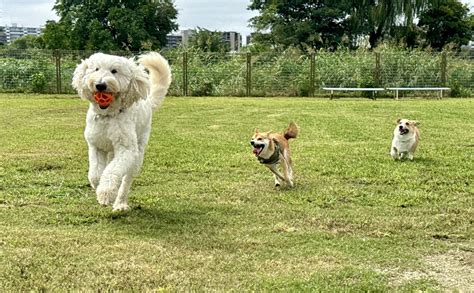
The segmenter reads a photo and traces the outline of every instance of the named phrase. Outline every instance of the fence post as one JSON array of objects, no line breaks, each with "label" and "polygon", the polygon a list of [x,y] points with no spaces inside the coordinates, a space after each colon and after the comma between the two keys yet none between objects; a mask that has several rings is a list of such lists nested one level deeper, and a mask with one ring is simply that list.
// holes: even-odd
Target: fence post
[{"label": "fence post", "polygon": [[375,60],[374,79],[375,85],[376,87],[380,87],[382,86],[381,77],[381,67],[380,56],[380,52],[375,52]]},{"label": "fence post", "polygon": [[447,82],[447,57],[446,52],[443,52],[441,56],[441,62],[440,66],[441,80],[442,86],[446,86]]},{"label": "fence post", "polygon": [[54,59],[55,57],[56,76],[56,89],[58,94],[61,94],[61,87],[62,89],[61,82],[61,53],[59,49],[57,49],[53,51]]},{"label": "fence post", "polygon": [[188,92],[188,67],[187,52],[183,52],[183,61],[182,65],[183,79],[183,96],[187,96]]},{"label": "fence post", "polygon": [[315,91],[315,53],[311,53],[310,56],[310,81],[309,92],[309,96],[314,97]]},{"label": "fence post", "polygon": [[251,94],[251,66],[252,68],[251,59],[251,54],[249,51],[246,55],[246,96],[248,96],[248,98]]}]

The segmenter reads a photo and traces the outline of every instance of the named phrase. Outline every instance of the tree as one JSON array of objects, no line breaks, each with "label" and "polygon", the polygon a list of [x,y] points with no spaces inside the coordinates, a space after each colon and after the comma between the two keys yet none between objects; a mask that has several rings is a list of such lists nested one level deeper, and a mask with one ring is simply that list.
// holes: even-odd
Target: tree
[{"label": "tree", "polygon": [[[100,0],[96,1],[86,0],[57,0],[54,9],[61,18],[56,25],[51,25],[51,40],[56,39],[57,33],[63,31],[67,42],[58,41],[72,49],[115,50],[115,49],[136,51],[146,49],[156,49],[162,47],[166,44],[166,35],[179,27],[176,23],[177,12],[173,5],[172,0]],[[55,43],[48,42],[49,46],[53,47]],[[47,26],[44,33],[49,33]]]},{"label": "tree", "polygon": [[222,36],[222,32],[212,31],[206,29],[198,28],[189,40],[189,45],[190,47],[199,49],[205,52],[218,52],[223,53],[229,51],[229,46],[223,41]]},{"label": "tree", "polygon": [[44,44],[42,36],[26,35],[16,39],[9,45],[11,48],[24,50],[25,49],[40,49],[44,48]]},{"label": "tree", "polygon": [[303,49],[312,48],[334,48],[344,45],[348,45],[349,41],[346,34],[346,18],[348,7],[348,3],[344,1],[332,0],[322,0],[296,1],[276,0],[272,1],[258,0],[253,0],[248,9],[259,11],[261,14],[251,19],[251,25],[255,28],[257,32],[254,38],[256,42],[266,43],[270,45],[287,47],[292,46],[297,46]]},{"label": "tree", "polygon": [[372,49],[376,47],[380,41],[390,34],[394,34],[393,29],[400,31],[401,28],[404,28],[404,34],[410,36],[407,42],[412,43],[411,38],[415,37],[416,33],[416,29],[413,24],[416,15],[425,9],[430,1],[428,0],[348,0],[351,8],[349,12],[349,21],[351,25],[351,29],[355,34],[362,35],[368,35],[369,43]]},{"label": "tree", "polygon": [[459,49],[463,45],[467,44],[471,40],[473,31],[472,19],[468,16],[469,8],[456,0],[441,0],[434,4],[420,15],[420,19],[418,25],[426,30],[426,42],[433,48],[440,50],[446,45],[450,43]]},{"label": "tree", "polygon": [[63,23],[59,23],[51,20],[46,22],[45,28],[43,29],[42,38],[43,36],[44,45],[46,49],[66,49],[70,48],[68,31]]}]

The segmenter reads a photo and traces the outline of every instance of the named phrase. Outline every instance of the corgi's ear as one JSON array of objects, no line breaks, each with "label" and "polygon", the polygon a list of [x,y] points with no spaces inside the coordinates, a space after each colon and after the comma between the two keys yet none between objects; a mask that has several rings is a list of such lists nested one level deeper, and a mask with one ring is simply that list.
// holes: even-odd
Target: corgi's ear
[{"label": "corgi's ear", "polygon": [[402,119],[403,118],[398,118],[396,121],[397,124],[399,124]]}]

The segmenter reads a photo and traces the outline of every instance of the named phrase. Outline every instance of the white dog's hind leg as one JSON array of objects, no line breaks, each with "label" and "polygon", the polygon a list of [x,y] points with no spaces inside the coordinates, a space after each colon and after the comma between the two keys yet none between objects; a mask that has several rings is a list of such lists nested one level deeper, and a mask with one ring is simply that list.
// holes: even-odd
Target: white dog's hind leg
[{"label": "white dog's hind leg", "polygon": [[107,164],[107,154],[103,151],[98,150],[98,149],[93,146],[89,145],[89,166],[88,177],[90,184],[94,190],[95,189],[96,189],[99,184],[100,178],[104,169]]},{"label": "white dog's hind leg", "polygon": [[408,152],[407,154],[407,158],[410,160],[413,160],[413,154],[410,152]]},{"label": "white dog's hind leg", "polygon": [[121,186],[120,187],[118,193],[118,195],[113,205],[113,210],[116,211],[121,211],[129,209],[128,202],[128,195],[133,181],[133,177],[132,176],[127,174],[123,177]]}]

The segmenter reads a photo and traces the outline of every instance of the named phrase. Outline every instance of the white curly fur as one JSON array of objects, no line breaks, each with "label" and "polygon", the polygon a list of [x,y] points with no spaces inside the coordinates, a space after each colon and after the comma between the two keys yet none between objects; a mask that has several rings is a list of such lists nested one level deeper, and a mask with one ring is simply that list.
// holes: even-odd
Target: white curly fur
[{"label": "white curly fur", "polygon": [[[85,138],[89,149],[89,167],[88,178],[91,185],[96,191],[98,202],[102,205],[113,205],[113,210],[128,210],[128,195],[133,179],[139,172],[143,161],[145,149],[150,135],[153,109],[159,107],[164,99],[171,82],[171,71],[167,61],[160,54],[153,52],[140,56],[138,65],[133,59],[99,53],[94,54],[79,64],[75,70],[72,83],[81,98],[90,102],[86,118]],[[97,84],[105,84],[107,88],[102,91],[114,94],[114,101],[105,109],[101,109],[94,99]],[[149,75],[145,70],[145,66],[149,70]]]}]

